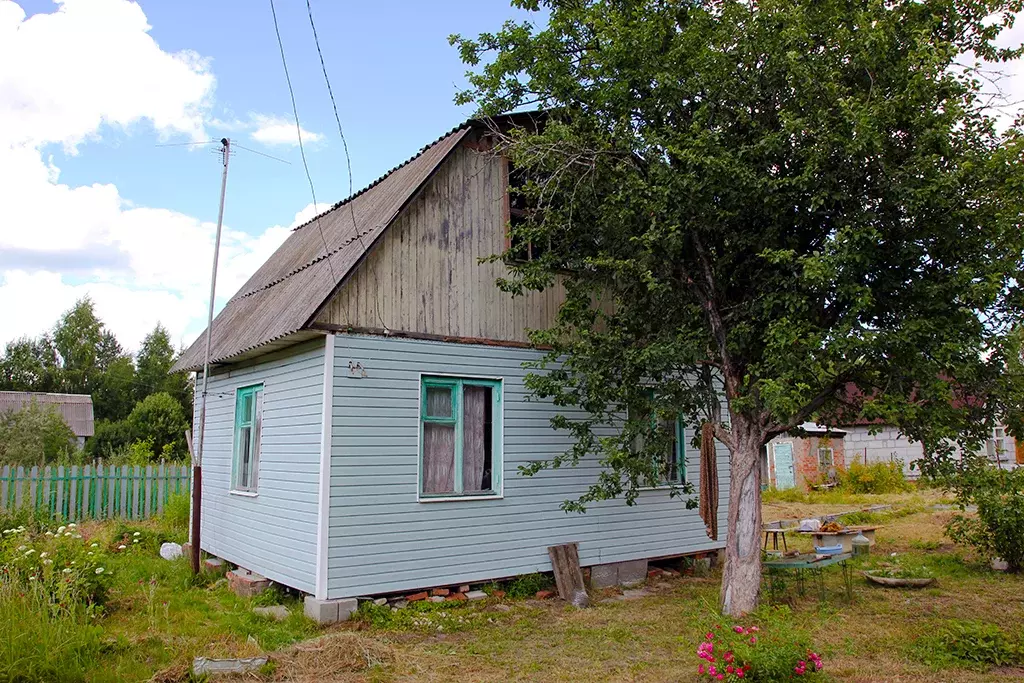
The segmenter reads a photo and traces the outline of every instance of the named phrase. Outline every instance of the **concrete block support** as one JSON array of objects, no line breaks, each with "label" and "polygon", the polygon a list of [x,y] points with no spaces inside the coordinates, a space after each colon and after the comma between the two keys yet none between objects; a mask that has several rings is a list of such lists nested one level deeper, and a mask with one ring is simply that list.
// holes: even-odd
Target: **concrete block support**
[{"label": "concrete block support", "polygon": [[599,565],[595,565],[590,568],[590,578],[591,586],[595,588],[606,588],[618,585],[627,586],[637,585],[645,581],[647,577],[648,564],[647,560],[629,561]]},{"label": "concrete block support", "polygon": [[312,596],[306,596],[304,600],[304,611],[305,615],[320,624],[331,624],[348,620],[358,607],[358,599],[352,598],[325,600],[317,599]]}]

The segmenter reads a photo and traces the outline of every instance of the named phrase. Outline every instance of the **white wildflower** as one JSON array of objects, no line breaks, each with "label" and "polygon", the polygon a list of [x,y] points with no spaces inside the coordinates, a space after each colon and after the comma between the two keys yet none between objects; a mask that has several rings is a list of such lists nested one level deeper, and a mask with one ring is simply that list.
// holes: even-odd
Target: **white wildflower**
[{"label": "white wildflower", "polygon": [[64,533],[67,527],[65,526],[59,526],[56,533],[61,534],[59,533]]},{"label": "white wildflower", "polygon": [[137,531],[133,534],[134,537],[138,537],[142,534],[141,533]]},{"label": "white wildflower", "polygon": [[72,569],[69,567],[68,567],[62,570],[63,575],[64,574],[68,574],[71,573]]},{"label": "white wildflower", "polygon": [[76,539],[81,539],[82,537],[82,535],[80,534],[76,534],[72,537]]},{"label": "white wildflower", "polygon": [[44,533],[46,534],[44,535],[51,537],[55,534],[52,533],[54,532],[48,531]]},{"label": "white wildflower", "polygon": [[26,556],[31,555],[35,553],[35,549],[34,549],[31,548],[26,551]]},{"label": "white wildflower", "polygon": [[91,551],[90,550],[87,554],[87,555],[92,556],[94,553]]},{"label": "white wildflower", "polygon": [[133,542],[133,544],[137,544],[139,542],[138,539],[134,539]]},{"label": "white wildflower", "polygon": [[47,557],[48,553],[44,551],[45,552],[40,553],[40,558],[44,558]]},{"label": "white wildflower", "polygon": [[63,534],[67,537],[71,537],[74,535],[70,532],[65,532],[65,534]]},{"label": "white wildflower", "polygon": [[33,575],[34,576],[30,576],[29,579],[31,581],[35,581],[37,577]]},{"label": "white wildflower", "polygon": [[20,552],[25,550],[28,547],[24,545],[20,545],[16,550]]},{"label": "white wildflower", "polygon": [[53,560],[49,559],[45,559],[43,562],[44,564],[49,565],[53,564]]},{"label": "white wildflower", "polygon": [[94,548],[98,547],[98,543],[95,542],[91,544],[90,547]]},{"label": "white wildflower", "polygon": [[106,570],[102,567],[97,567],[95,570],[95,574],[99,575],[100,574],[101,574]]},{"label": "white wildflower", "polygon": [[70,528],[74,528],[77,526],[76,523],[69,523],[68,526]]},{"label": "white wildflower", "polygon": [[118,546],[118,550],[122,550],[126,549],[126,545],[122,544]]}]

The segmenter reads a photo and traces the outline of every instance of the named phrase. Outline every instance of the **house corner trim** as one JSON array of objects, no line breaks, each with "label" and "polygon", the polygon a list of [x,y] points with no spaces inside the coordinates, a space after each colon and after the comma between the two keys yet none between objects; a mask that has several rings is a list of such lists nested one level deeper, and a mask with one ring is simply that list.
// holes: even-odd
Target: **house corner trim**
[{"label": "house corner trim", "polygon": [[327,600],[329,533],[331,463],[332,418],[333,400],[335,334],[326,334],[325,339],[323,375],[322,410],[322,427],[319,475],[316,556],[315,599]]}]

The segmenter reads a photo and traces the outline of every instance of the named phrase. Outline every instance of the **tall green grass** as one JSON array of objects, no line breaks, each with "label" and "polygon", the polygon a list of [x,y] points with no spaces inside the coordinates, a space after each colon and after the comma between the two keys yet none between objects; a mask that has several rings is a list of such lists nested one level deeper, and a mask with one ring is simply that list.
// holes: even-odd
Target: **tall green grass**
[{"label": "tall green grass", "polygon": [[30,582],[23,582],[6,575],[0,578],[0,680],[28,683],[43,682],[63,683],[86,680],[90,670],[94,669],[103,647],[101,628],[92,623],[94,613],[78,603],[62,607],[51,604],[41,587]]}]

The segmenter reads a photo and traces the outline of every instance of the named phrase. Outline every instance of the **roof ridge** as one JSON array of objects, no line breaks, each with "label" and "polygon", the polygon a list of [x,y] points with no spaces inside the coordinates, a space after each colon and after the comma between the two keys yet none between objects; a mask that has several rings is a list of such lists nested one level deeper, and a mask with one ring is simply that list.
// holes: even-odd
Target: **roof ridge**
[{"label": "roof ridge", "polygon": [[424,146],[414,155],[398,165],[392,168],[363,188],[337,202],[300,225],[295,227],[292,231],[296,232],[308,226],[329,213],[349,203],[378,185],[394,173],[420,157],[429,149],[451,135],[461,130],[472,126],[478,120],[475,118],[469,118]]}]

